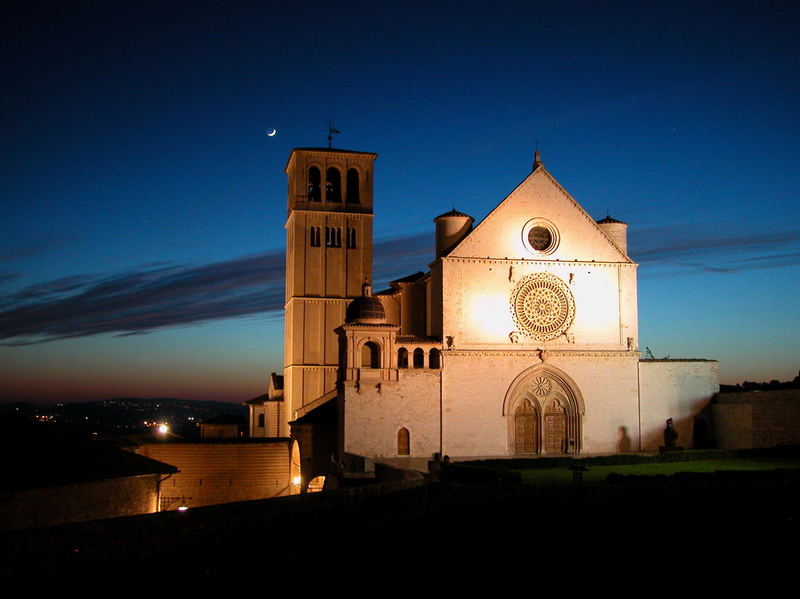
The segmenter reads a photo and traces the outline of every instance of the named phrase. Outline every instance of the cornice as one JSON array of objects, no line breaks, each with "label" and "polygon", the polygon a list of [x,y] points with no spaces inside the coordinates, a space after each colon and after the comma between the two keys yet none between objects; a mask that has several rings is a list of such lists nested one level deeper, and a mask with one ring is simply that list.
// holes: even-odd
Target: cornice
[{"label": "cornice", "polygon": [[374,214],[370,211],[366,211],[350,212],[348,208],[344,208],[335,211],[329,210],[314,210],[291,208],[288,213],[286,226],[288,226],[291,220],[299,213],[303,215],[317,215],[337,220],[344,218],[355,220],[359,218],[365,219],[374,219]]},{"label": "cornice", "polygon": [[462,349],[442,349],[443,356],[508,356],[524,358],[528,358],[532,357],[540,360],[543,352],[545,356],[544,363],[554,357],[616,357],[629,358],[638,360],[640,357],[640,352],[636,351],[632,352],[626,351],[600,350],[552,350],[548,349],[536,350],[494,350],[482,349],[478,350]]},{"label": "cornice", "polygon": [[573,261],[555,259],[549,260],[518,258],[462,257],[453,256],[441,257],[442,261],[474,263],[503,264],[521,264],[539,266],[546,266],[561,265],[568,266],[572,265],[585,266],[637,268],[638,263],[626,262],[590,261],[573,260]]}]

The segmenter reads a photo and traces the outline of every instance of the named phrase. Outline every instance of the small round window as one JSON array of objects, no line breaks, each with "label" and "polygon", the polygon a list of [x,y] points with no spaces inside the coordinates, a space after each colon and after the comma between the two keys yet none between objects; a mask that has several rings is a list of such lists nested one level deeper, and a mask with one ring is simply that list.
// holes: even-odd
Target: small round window
[{"label": "small round window", "polygon": [[540,226],[535,226],[528,232],[528,240],[530,245],[537,251],[545,251],[552,243],[552,236],[550,232],[546,227]]},{"label": "small round window", "polygon": [[559,237],[558,231],[553,224],[545,219],[539,218],[534,218],[527,222],[524,227],[522,233],[522,240],[524,245],[528,251],[537,254],[547,254],[551,253],[558,247]]}]

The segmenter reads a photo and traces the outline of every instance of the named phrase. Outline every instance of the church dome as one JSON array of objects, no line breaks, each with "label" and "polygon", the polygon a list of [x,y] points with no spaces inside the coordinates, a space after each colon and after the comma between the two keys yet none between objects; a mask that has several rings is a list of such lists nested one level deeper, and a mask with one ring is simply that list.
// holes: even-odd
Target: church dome
[{"label": "church dome", "polygon": [[353,300],[346,309],[345,322],[349,324],[386,324],[386,318],[385,311],[380,300],[372,295],[370,285],[365,283],[362,287],[362,296]]}]

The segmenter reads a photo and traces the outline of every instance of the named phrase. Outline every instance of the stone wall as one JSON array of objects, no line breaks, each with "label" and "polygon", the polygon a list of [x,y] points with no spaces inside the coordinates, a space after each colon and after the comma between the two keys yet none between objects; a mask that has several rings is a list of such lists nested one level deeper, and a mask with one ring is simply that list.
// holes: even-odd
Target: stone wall
[{"label": "stone wall", "polygon": [[371,457],[393,457],[398,455],[398,433],[402,427],[409,431],[410,456],[430,456],[440,448],[440,405],[441,371],[433,369],[400,369],[399,380],[371,384],[363,381],[357,387],[349,381],[345,388],[345,409],[346,415],[344,448],[346,452]]},{"label": "stone wall", "polygon": [[510,455],[515,451],[512,430],[514,397],[508,397],[510,387],[517,377],[532,368],[539,368],[546,377],[552,372],[565,377],[576,396],[580,396],[583,405],[581,451],[585,453],[608,452],[637,449],[630,443],[638,438],[637,382],[637,356],[628,352],[549,352],[543,364],[537,352],[474,352],[476,351],[444,351],[445,370],[443,384],[444,398],[444,452],[452,456],[477,456]]},{"label": "stone wall", "polygon": [[110,479],[76,484],[24,490],[12,492],[0,502],[0,530],[35,528],[65,523],[80,522],[157,512],[158,506],[158,482],[164,475],[155,474],[132,477]]},{"label": "stone wall", "polygon": [[778,445],[800,445],[800,390],[778,390],[774,391],[756,391],[739,393],[717,394],[712,405],[714,434],[720,448],[730,449],[770,447]]},{"label": "stone wall", "polygon": [[679,436],[677,444],[686,448],[692,448],[695,425],[695,418],[700,416],[709,405],[714,394],[719,391],[718,372],[718,362],[711,360],[688,360],[643,360],[639,362],[641,406],[641,430],[643,450],[657,450],[663,443],[663,432],[667,418],[672,418]]},{"label": "stone wall", "polygon": [[287,439],[256,442],[153,443],[140,446],[137,453],[174,466],[181,470],[162,483],[162,510],[176,509],[183,502],[188,508],[237,501],[268,498],[288,493],[289,475],[289,444]]}]

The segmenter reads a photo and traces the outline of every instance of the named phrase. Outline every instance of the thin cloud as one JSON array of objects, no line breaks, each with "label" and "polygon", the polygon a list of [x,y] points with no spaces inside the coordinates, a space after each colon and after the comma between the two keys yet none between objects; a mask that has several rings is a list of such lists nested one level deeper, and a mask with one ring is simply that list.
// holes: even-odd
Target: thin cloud
[{"label": "thin cloud", "polygon": [[660,278],[692,274],[711,273],[733,274],[748,270],[787,267],[800,264],[800,230],[792,229],[765,234],[743,233],[742,228],[720,223],[711,223],[702,225],[671,225],[632,232],[629,241],[629,255],[642,265],[642,276]]},{"label": "thin cloud", "polygon": [[62,248],[73,243],[77,240],[77,236],[71,234],[59,233],[42,234],[33,239],[7,247],[0,247],[0,263],[13,261],[28,257],[49,251]]},{"label": "thin cloud", "polygon": [[[0,338],[9,346],[21,345],[101,334],[135,335],[175,326],[185,326],[230,318],[276,314],[284,307],[285,256],[283,252],[273,251],[226,261],[200,265],[151,264],[138,270],[103,276],[80,274],[38,283],[0,298]],[[375,262],[382,266],[375,271],[387,280],[404,275],[412,262],[418,264],[422,256],[432,256],[430,235],[415,235],[379,242],[374,245]]]},{"label": "thin cloud", "polygon": [[[201,265],[151,264],[137,270],[103,276],[80,274],[38,283],[0,297],[0,337],[8,347],[102,334],[125,336],[143,334],[168,327],[185,326],[231,318],[279,315],[284,303],[285,257],[283,252],[272,251],[230,260]],[[783,267],[800,264],[800,231],[792,230],[756,237],[737,231],[727,234],[718,230],[711,237],[705,227],[665,227],[631,234],[630,254],[643,265],[643,277],[664,277],[713,272],[729,274],[746,270]],[[377,241],[373,247],[375,280],[381,284],[426,268],[433,257],[434,239],[430,232]]]}]

